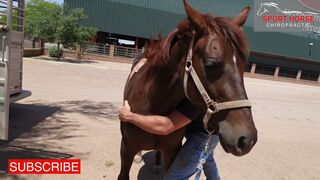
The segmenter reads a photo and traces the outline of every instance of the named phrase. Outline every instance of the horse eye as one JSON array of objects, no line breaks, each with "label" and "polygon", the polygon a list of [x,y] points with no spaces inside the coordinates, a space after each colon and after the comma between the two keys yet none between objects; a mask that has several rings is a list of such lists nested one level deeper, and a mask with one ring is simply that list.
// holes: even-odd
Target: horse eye
[{"label": "horse eye", "polygon": [[218,67],[218,62],[216,58],[209,58],[205,60],[204,65],[209,68],[213,69]]}]

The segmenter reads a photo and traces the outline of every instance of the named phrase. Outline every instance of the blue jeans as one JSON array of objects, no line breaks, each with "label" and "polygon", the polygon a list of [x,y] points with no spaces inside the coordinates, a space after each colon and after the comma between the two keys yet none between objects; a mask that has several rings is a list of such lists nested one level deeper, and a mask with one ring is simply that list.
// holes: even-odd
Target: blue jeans
[{"label": "blue jeans", "polygon": [[[175,159],[164,178],[164,180],[185,180],[189,179],[192,175],[196,173],[196,168],[199,161],[201,152],[204,150],[207,138],[207,134],[198,132],[200,133],[190,133],[186,135],[186,141],[183,145]],[[208,180],[220,180],[220,178],[217,167],[215,161],[213,157],[213,150],[219,142],[219,137],[215,135],[212,136],[210,144],[211,153],[208,157],[203,169],[206,176]]]}]

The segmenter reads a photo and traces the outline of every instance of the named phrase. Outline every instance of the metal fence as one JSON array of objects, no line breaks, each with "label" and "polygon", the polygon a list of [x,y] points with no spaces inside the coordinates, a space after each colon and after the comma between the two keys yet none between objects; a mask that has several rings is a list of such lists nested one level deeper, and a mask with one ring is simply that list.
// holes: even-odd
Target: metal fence
[{"label": "metal fence", "polygon": [[110,54],[110,46],[102,44],[98,44],[94,45],[87,44],[83,50],[86,53],[93,54],[108,55]]},{"label": "metal fence", "polygon": [[84,47],[83,52],[91,54],[107,55],[113,57],[119,57],[130,58],[134,58],[138,55],[141,55],[143,51],[141,50],[143,49],[139,49],[127,47],[110,45],[100,44],[90,45],[92,44],[88,44]]},{"label": "metal fence", "polygon": [[274,74],[276,67],[269,65],[261,64],[257,64],[256,66],[255,73],[269,75],[274,75]]},{"label": "metal fence", "polygon": [[142,54],[142,50],[140,49],[131,48],[119,46],[115,46],[114,52],[114,56],[123,57],[130,58],[134,58],[139,55]]}]

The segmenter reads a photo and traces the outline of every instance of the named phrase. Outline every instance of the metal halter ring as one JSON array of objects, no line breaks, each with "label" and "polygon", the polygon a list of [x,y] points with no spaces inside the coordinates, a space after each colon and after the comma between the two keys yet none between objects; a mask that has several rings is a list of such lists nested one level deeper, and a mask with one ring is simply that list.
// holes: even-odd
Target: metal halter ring
[{"label": "metal halter ring", "polygon": [[185,70],[189,72],[192,68],[192,60],[186,60],[186,63]]},{"label": "metal halter ring", "polygon": [[207,105],[208,109],[210,109],[212,112],[213,113],[219,112],[220,111],[218,107],[218,103],[216,102],[212,102],[212,103]]}]

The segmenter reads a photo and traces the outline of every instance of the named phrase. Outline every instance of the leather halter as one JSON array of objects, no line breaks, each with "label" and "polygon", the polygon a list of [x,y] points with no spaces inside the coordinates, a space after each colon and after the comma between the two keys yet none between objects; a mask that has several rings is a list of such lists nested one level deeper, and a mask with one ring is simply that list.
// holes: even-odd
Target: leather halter
[{"label": "leather halter", "polygon": [[203,120],[203,124],[206,131],[210,134],[211,134],[215,131],[214,130],[210,131],[208,128],[208,123],[212,115],[222,110],[238,108],[251,107],[251,102],[247,99],[230,101],[219,103],[210,98],[210,97],[205,89],[198,76],[194,69],[192,64],[193,48],[195,36],[193,35],[189,48],[188,53],[186,60],[184,79],[184,83],[183,84],[186,97],[191,101],[189,97],[188,96],[187,90],[187,86],[189,74],[190,74],[206,105],[207,106],[207,110],[204,116]]}]

